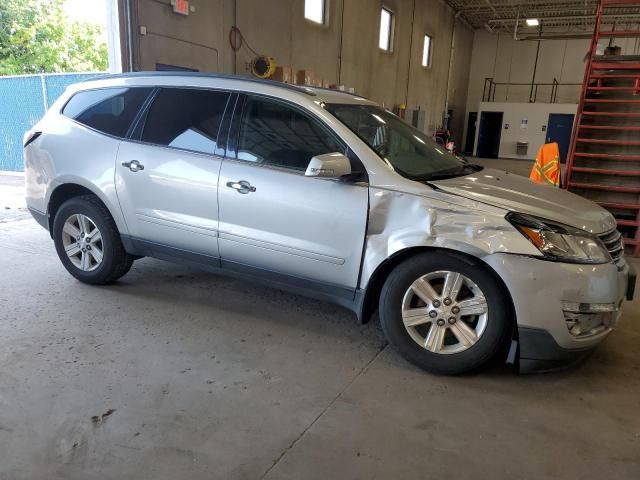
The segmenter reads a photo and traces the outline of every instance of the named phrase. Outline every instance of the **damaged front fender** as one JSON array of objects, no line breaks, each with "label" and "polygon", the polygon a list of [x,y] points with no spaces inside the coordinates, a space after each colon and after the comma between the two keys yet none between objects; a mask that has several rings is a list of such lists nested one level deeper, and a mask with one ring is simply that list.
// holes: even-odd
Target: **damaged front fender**
[{"label": "damaged front fender", "polygon": [[418,247],[444,248],[465,253],[479,258],[496,253],[514,253],[535,256],[541,256],[540,252],[517,231],[505,218],[507,210],[487,205],[457,196],[454,203],[451,195],[435,191],[429,196],[378,187],[370,187],[369,223],[367,231],[360,288],[366,288],[374,272],[384,261],[403,250]]}]

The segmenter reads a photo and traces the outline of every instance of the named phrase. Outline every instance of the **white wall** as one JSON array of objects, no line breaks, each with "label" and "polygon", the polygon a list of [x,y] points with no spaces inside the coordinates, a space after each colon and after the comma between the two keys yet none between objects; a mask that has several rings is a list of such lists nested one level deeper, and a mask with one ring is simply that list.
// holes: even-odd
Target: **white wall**
[{"label": "white wall", "polygon": [[[515,41],[511,35],[503,34],[491,34],[483,30],[475,31],[471,65],[471,71],[467,103],[468,111],[475,111],[482,97],[485,78],[492,77],[497,83],[532,83],[538,41]],[[551,83],[555,77],[561,83],[582,83],[584,74],[584,58],[589,48],[590,39],[572,39],[570,40],[545,40],[541,42],[535,79],[535,83]],[[530,85],[523,86],[497,87],[495,101],[505,101],[525,102],[529,101]],[[558,103],[577,103],[580,86],[562,88],[559,93]],[[550,88],[542,90],[539,86],[538,95],[540,100],[550,95]]]},{"label": "white wall", "polygon": [[[549,114],[553,113],[564,114],[575,114],[577,110],[577,104],[524,103],[502,102],[479,102],[478,125],[474,147],[474,154],[477,149],[479,126],[479,120],[483,111],[498,112],[503,112],[503,119],[500,143],[499,158],[512,158],[534,160],[538,148],[546,142],[546,130]],[[525,156],[516,154],[516,142],[529,142],[528,154]],[[523,118],[527,120],[526,128],[521,128]]]},{"label": "white wall", "polygon": [[[478,112],[483,93],[485,78],[492,77],[496,83],[529,83],[525,86],[500,86],[496,88],[495,102],[528,102],[536,57],[537,41],[514,40],[512,34],[502,33],[490,33],[484,30],[475,30],[474,37],[466,109],[466,119],[469,112]],[[535,77],[535,83],[551,83],[555,77],[559,83],[577,83],[573,86],[561,86],[558,91],[557,103],[577,103],[584,77],[585,57],[590,47],[590,39],[548,40],[541,41]],[[638,45],[635,39],[618,39],[615,44],[621,46],[623,54],[638,54]],[[551,87],[539,87],[537,101],[548,102],[551,94]],[[603,50],[609,40],[602,40],[599,50]],[[500,111],[495,105],[492,110]],[[465,139],[467,123],[465,119]]]}]

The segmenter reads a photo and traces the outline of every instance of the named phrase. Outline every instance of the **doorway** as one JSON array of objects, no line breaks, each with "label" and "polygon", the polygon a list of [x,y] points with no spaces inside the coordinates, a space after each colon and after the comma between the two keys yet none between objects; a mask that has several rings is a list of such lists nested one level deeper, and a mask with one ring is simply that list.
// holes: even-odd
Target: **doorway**
[{"label": "doorway", "polygon": [[469,154],[473,154],[473,149],[475,140],[476,132],[476,128],[478,113],[476,112],[469,112],[468,116],[467,133],[465,142],[464,153]]},{"label": "doorway", "polygon": [[574,114],[558,114],[550,113],[548,119],[547,132],[546,139],[546,143],[554,142],[558,143],[560,154],[560,161],[565,162],[567,157],[571,136],[574,118]]},{"label": "doorway", "polygon": [[502,126],[503,112],[481,112],[479,126],[478,141],[476,155],[483,158],[498,158]]}]

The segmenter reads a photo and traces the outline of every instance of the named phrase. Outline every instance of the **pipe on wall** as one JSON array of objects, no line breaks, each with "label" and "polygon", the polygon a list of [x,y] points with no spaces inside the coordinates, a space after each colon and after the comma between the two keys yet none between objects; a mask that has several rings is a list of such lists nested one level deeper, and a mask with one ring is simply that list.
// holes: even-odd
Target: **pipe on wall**
[{"label": "pipe on wall", "polygon": [[342,77],[342,67],[343,45],[344,22],[344,18],[345,4],[346,0],[342,1],[340,28],[340,35],[338,57],[337,85],[341,85]]},{"label": "pipe on wall", "polygon": [[[233,27],[237,29],[237,0],[233,0]],[[234,75],[237,74],[237,52],[235,49],[231,49],[233,50],[233,68],[232,72]]]},{"label": "pipe on wall", "polygon": [[405,96],[405,103],[404,101],[405,108],[407,108],[410,88],[411,72],[411,63],[413,51],[413,42],[415,19],[415,14],[416,0],[413,0],[412,10],[411,25],[410,41],[408,57],[407,76]]},{"label": "pipe on wall", "polygon": [[[534,90],[535,80],[537,69],[537,64],[538,64],[541,41],[538,41],[537,46],[535,59],[533,73],[531,83],[530,93],[529,100],[530,104],[535,102],[534,94]],[[542,25],[540,25],[539,30],[540,36],[542,33]]]},{"label": "pipe on wall", "polygon": [[443,117],[443,126],[448,123],[448,119],[449,101],[450,93],[449,95],[452,74],[454,58],[455,48],[455,39],[456,27],[457,21],[460,16],[462,12],[458,11],[454,16],[453,21],[451,37],[450,48],[450,55],[448,69],[446,86],[445,93],[445,97]]}]

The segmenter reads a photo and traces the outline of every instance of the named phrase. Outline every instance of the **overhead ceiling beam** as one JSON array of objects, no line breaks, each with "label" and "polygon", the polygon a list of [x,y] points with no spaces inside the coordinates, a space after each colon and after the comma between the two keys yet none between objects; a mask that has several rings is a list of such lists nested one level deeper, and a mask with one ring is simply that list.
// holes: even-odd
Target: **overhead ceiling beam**
[{"label": "overhead ceiling beam", "polygon": [[485,0],[487,5],[488,5],[494,14],[494,15],[498,16],[499,15],[496,9],[492,4],[490,0]]},{"label": "overhead ceiling beam", "polygon": [[[573,16],[556,16],[540,17],[544,22],[555,21],[589,20],[595,20],[595,15],[575,15]],[[640,13],[635,14],[606,15],[603,15],[603,19],[608,21],[619,20],[640,19]],[[512,23],[518,20],[517,18],[497,18],[488,20],[489,23]]]},{"label": "overhead ceiling beam", "polygon": [[573,0],[568,2],[556,1],[537,2],[533,1],[521,1],[505,2],[499,3],[494,0],[490,2],[488,1],[484,4],[476,4],[464,3],[456,9],[462,11],[494,10],[507,9],[511,9],[515,7],[521,7],[545,9],[549,9],[549,8],[562,10],[567,8],[584,10],[586,5],[586,7],[595,9],[597,5],[597,1],[590,0],[586,2],[587,3]]},{"label": "overhead ceiling beam", "polygon": [[[537,18],[542,20],[543,24],[552,27],[559,27],[564,26],[571,28],[581,26],[585,28],[591,28],[595,21],[595,12],[599,0],[444,0],[458,12],[462,12],[461,18],[465,19],[475,28],[483,28],[501,30],[513,29],[516,24],[516,17],[524,18]],[[603,16],[603,20],[606,24],[640,22],[640,10],[631,8],[620,8],[616,12]]]}]

